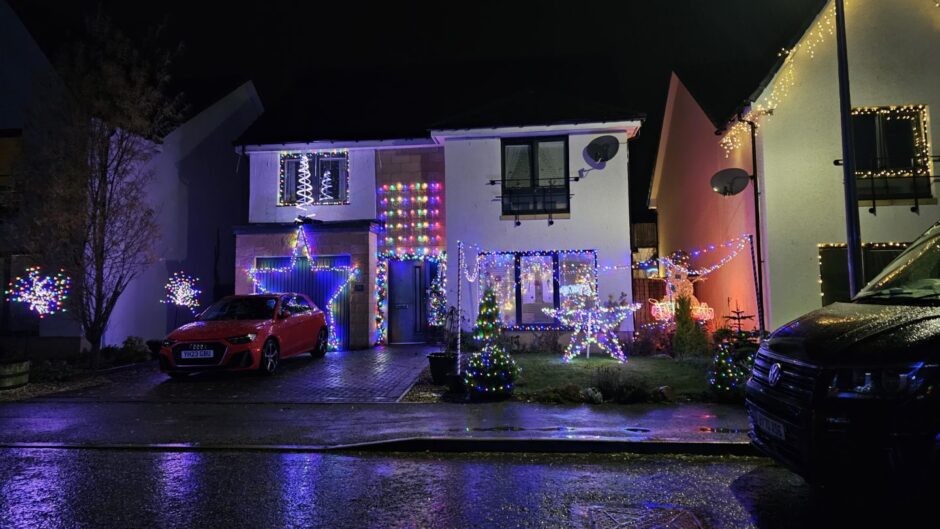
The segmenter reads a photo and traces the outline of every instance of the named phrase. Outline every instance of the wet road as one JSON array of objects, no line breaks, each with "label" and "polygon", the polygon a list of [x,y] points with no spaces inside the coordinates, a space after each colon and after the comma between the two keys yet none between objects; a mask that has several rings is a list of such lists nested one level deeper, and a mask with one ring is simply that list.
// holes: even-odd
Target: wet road
[{"label": "wet road", "polygon": [[603,455],[456,454],[318,454],[239,452],[167,452],[92,450],[0,449],[0,527],[184,527],[479,528],[616,526],[616,520],[665,515],[692,525],[694,516],[704,527],[801,527],[884,526],[883,519],[905,509],[889,502],[867,502],[854,494],[835,499],[816,495],[801,479],[761,458]]}]

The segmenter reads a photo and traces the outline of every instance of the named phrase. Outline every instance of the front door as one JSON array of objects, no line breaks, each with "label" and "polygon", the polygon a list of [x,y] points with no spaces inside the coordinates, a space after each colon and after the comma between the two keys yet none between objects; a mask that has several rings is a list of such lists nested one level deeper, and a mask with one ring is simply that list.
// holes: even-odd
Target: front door
[{"label": "front door", "polygon": [[389,313],[389,343],[420,343],[426,341],[427,323],[427,291],[429,284],[428,268],[425,262],[421,260],[390,260],[389,265],[388,295],[389,299],[388,307]]}]

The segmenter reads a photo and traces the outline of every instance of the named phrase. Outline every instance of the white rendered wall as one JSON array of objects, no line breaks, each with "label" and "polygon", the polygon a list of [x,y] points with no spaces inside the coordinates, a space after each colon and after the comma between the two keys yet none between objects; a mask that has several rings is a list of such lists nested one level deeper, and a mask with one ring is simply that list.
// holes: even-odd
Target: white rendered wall
[{"label": "white rendered wall", "polygon": [[375,166],[375,155],[372,149],[349,150],[349,204],[339,205],[308,206],[302,210],[294,206],[278,206],[279,188],[279,152],[250,152],[250,183],[249,223],[291,222],[299,215],[314,215],[315,220],[330,221],[369,219],[376,219]]},{"label": "white rendered wall", "polygon": [[[596,249],[599,267],[630,264],[631,260],[628,185],[628,151],[626,145],[621,145],[620,151],[604,168],[593,170],[579,182],[571,182],[571,219],[556,219],[552,227],[544,220],[522,220],[521,226],[515,227],[513,220],[500,220],[502,203],[493,200],[500,194],[500,185],[486,185],[491,180],[501,181],[501,143],[499,138],[480,139],[448,139],[445,144],[445,188],[447,213],[448,305],[457,304],[457,241],[462,241],[471,267],[476,254],[470,249],[473,244],[485,251],[568,250]],[[629,269],[599,273],[599,295],[603,301],[611,294],[616,298],[623,292],[632,299],[631,273]],[[584,158],[583,149],[597,134],[569,135],[569,175],[578,176],[578,171],[589,167]],[[464,278],[462,295],[463,315],[472,322],[475,318],[479,294],[477,285],[468,285]],[[627,143],[626,133],[615,134],[622,143]],[[621,327],[625,330],[632,329],[632,318]]]},{"label": "white rendered wall", "polygon": [[[796,73],[796,84],[771,117],[763,118],[761,130],[766,230],[767,270],[770,288],[770,324],[777,327],[821,305],[816,243],[845,241],[842,168],[833,165],[833,160],[842,158],[840,134],[835,42],[831,37],[816,49],[814,58],[802,55]],[[853,106],[874,106],[926,104],[929,112],[940,111],[940,11],[933,3],[916,0],[853,0],[847,7],[848,54]],[[921,205],[920,215],[912,213],[909,205],[878,205],[876,217],[868,212],[868,203],[859,208],[862,241],[910,241],[940,217],[940,208],[935,205]],[[940,131],[933,121],[928,137],[935,137]]]}]

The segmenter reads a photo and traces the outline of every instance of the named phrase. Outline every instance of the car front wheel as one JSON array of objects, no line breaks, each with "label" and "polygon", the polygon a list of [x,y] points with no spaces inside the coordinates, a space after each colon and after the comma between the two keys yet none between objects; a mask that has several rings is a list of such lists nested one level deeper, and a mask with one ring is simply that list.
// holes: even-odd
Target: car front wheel
[{"label": "car front wheel", "polygon": [[313,357],[318,358],[325,356],[327,352],[328,348],[328,332],[325,326],[320,329],[315,349],[311,352]]},{"label": "car front wheel", "polygon": [[272,339],[270,339],[264,343],[261,352],[261,356],[259,370],[262,374],[270,376],[276,372],[279,364],[279,349],[277,343]]}]

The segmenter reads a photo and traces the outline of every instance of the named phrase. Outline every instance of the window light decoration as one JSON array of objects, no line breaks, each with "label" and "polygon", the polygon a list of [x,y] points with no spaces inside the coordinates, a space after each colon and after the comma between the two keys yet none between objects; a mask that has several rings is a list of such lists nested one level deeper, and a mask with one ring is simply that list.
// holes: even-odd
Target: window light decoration
[{"label": "window light decoration", "polygon": [[64,304],[68,297],[71,287],[71,280],[62,269],[53,276],[43,275],[40,267],[34,266],[26,269],[23,277],[16,277],[8,286],[4,293],[8,302],[24,303],[41,318],[60,312],[66,312]]},{"label": "window light decoration", "polygon": [[591,346],[596,345],[620,362],[626,362],[627,358],[620,346],[617,334],[622,321],[631,315],[640,308],[641,304],[618,305],[607,307],[602,306],[596,297],[581,296],[573,298],[567,305],[558,309],[543,309],[544,313],[558,320],[564,325],[573,329],[570,341],[565,350],[563,361],[568,362],[583,352],[589,355]]},{"label": "window light decoration", "polygon": [[873,115],[889,120],[905,120],[910,122],[914,143],[913,147],[914,157],[911,169],[890,168],[872,171],[855,171],[856,176],[860,178],[922,176],[929,177],[931,160],[930,147],[927,136],[929,129],[927,110],[926,105],[905,105],[901,106],[861,107],[853,108],[851,112],[852,116]]},{"label": "window light decoration", "polygon": [[[820,297],[825,297],[825,292],[826,288],[823,280],[822,271],[823,266],[822,255],[822,250],[833,249],[843,249],[847,247],[847,244],[843,242],[829,242],[827,243],[821,243],[817,244],[818,283],[820,286]],[[882,249],[891,249],[903,251],[909,247],[911,243],[905,242],[890,241],[886,242],[872,242],[862,243],[862,251],[873,249],[875,250]]]},{"label": "window light decoration", "polygon": [[159,301],[165,304],[184,307],[189,309],[194,315],[200,305],[199,298],[201,291],[197,286],[199,279],[180,271],[174,273],[169,279],[165,286],[165,298]]},{"label": "window light decoration", "polygon": [[[278,206],[296,206],[300,208],[315,206],[348,205],[350,200],[349,189],[349,152],[344,149],[334,149],[305,152],[283,152],[279,153]],[[293,181],[289,170],[295,160],[297,165],[295,180]],[[340,194],[334,193],[339,188]]]}]

